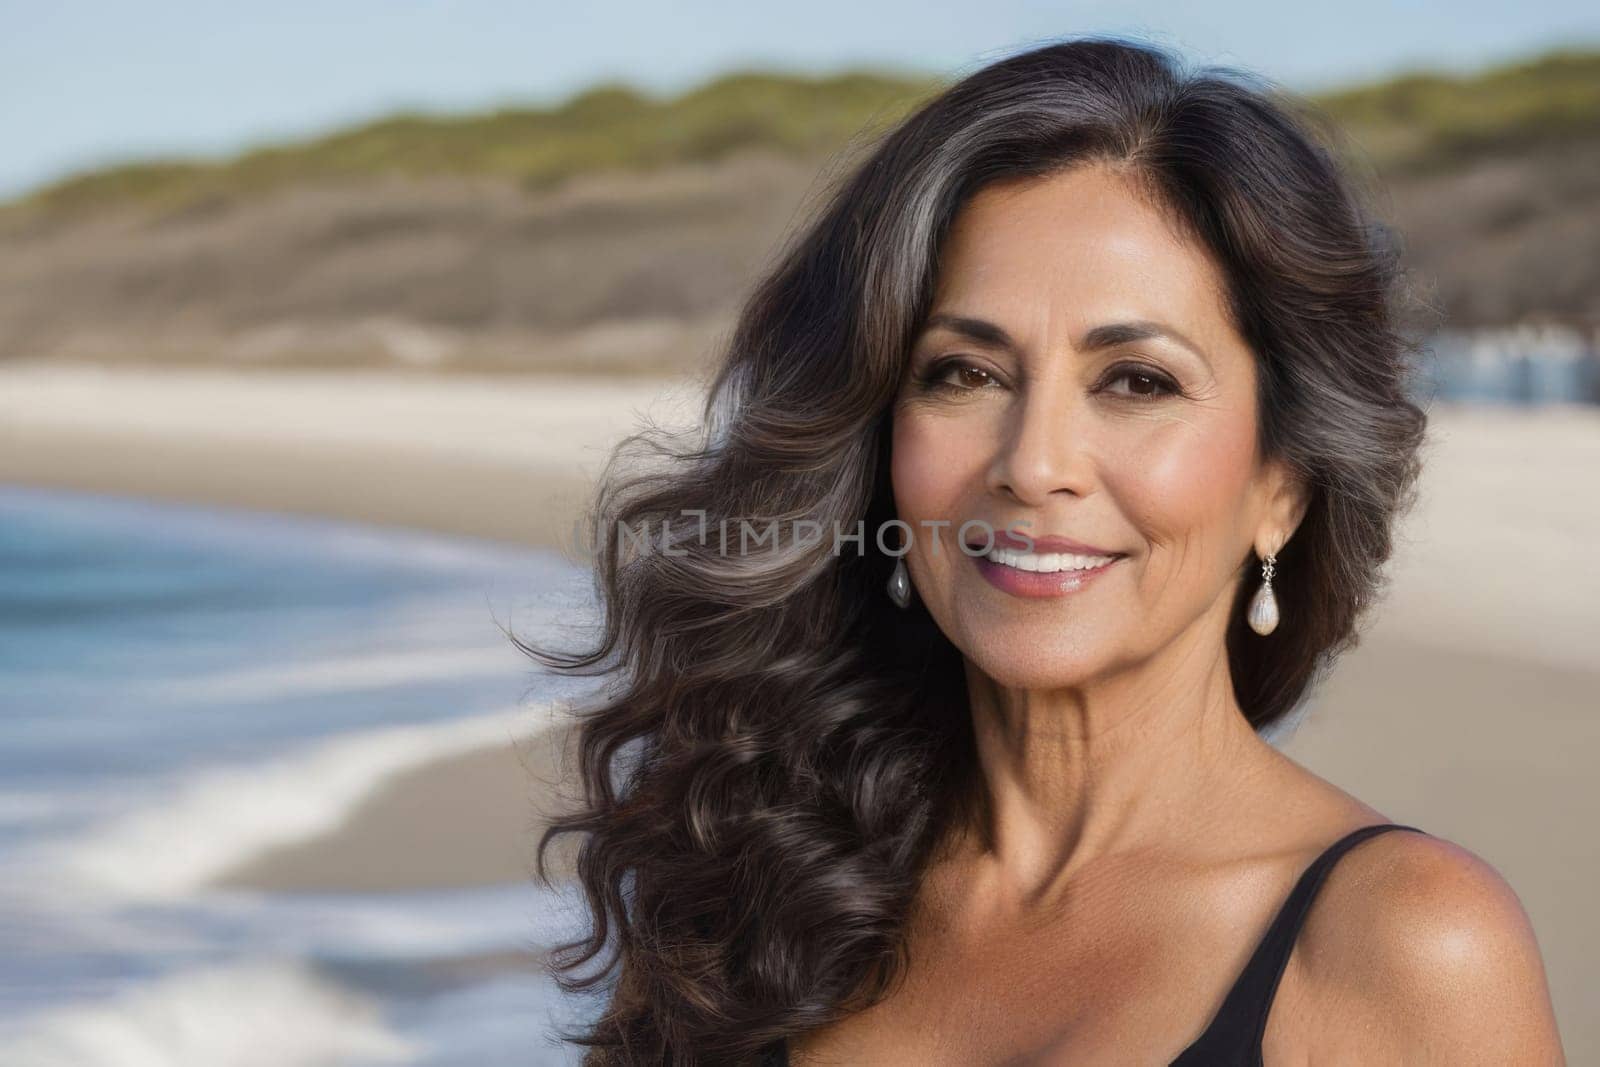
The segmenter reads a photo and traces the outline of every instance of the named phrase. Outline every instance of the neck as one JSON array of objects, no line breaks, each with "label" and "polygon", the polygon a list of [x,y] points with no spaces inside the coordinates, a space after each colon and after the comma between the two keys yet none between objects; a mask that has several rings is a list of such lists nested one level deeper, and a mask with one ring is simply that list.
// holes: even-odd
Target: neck
[{"label": "neck", "polygon": [[[1015,689],[999,684],[968,664],[968,686],[978,766],[970,824],[958,833],[960,855],[981,866],[983,879],[1019,908],[1047,904],[1078,873],[1101,858],[1192,838],[1210,818],[1224,818],[1243,781],[1266,768],[1276,755],[1246,721],[1234,697],[1225,653],[1218,638],[1197,626],[1138,667],[1078,686],[1048,690]],[[1198,655],[1200,649],[1217,649],[1215,655]]]}]

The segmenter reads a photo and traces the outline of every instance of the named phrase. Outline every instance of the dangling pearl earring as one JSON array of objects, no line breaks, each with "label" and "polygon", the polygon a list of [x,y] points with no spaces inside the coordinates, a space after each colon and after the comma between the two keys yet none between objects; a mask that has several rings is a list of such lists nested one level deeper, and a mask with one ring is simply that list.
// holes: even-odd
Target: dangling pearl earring
[{"label": "dangling pearl earring", "polygon": [[899,557],[887,585],[888,594],[891,599],[899,608],[904,609],[908,608],[911,600],[911,585],[904,558]]},{"label": "dangling pearl earring", "polygon": [[1280,617],[1277,601],[1272,588],[1271,581],[1275,572],[1275,553],[1268,553],[1263,564],[1263,582],[1249,604],[1247,617],[1250,627],[1259,635],[1268,635],[1277,627]]}]

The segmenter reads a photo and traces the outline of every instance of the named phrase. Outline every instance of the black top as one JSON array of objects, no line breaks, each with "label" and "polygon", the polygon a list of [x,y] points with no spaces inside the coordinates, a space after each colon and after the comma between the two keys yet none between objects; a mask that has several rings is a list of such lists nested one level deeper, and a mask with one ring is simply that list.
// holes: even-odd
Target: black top
[{"label": "black top", "polygon": [[[1171,1067],[1262,1067],[1262,1043],[1271,1002],[1298,935],[1317,892],[1332,867],[1347,850],[1367,838],[1395,828],[1427,833],[1415,827],[1385,822],[1356,829],[1330,845],[1305,869],[1205,1031],[1173,1061]],[[761,1067],[789,1067],[787,1042],[773,1045]]]}]

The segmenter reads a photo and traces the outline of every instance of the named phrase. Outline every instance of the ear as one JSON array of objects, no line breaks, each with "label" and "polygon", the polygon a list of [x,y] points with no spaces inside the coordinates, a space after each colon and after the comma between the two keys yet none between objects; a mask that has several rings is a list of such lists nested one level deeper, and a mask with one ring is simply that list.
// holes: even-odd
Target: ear
[{"label": "ear", "polygon": [[1257,555],[1262,557],[1279,552],[1290,539],[1302,521],[1309,504],[1310,490],[1306,480],[1288,464],[1279,459],[1267,464],[1263,474],[1262,491],[1263,507],[1254,542]]}]

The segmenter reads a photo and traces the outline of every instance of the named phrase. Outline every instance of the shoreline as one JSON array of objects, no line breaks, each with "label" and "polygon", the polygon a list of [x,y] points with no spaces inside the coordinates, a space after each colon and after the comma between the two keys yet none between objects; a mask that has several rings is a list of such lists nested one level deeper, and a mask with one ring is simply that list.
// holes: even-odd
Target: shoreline
[{"label": "shoreline", "polygon": [[[652,421],[668,429],[692,424],[700,395],[698,383],[689,378],[508,377],[342,369],[321,371],[177,367],[125,367],[0,363],[0,484],[329,518],[549,550],[573,561],[575,529],[613,444]],[[337,828],[297,842],[268,846],[228,867],[208,883],[214,888],[274,892],[375,892],[478,887],[533,878],[530,831],[559,805],[557,759],[571,731],[559,722],[517,741],[432,757],[387,775],[346,811]],[[567,834],[546,852],[552,879],[570,877],[576,845]]]},{"label": "shoreline", "polygon": [[[469,888],[534,880],[535,833],[530,831],[569,802],[568,773],[576,731],[559,721],[515,742],[482,745],[464,752],[433,757],[385,776],[347,811],[340,825],[329,832],[261,850],[229,866],[207,882],[211,889],[260,891],[364,893]],[[554,884],[573,878],[577,835],[560,835],[546,852],[547,873]]]}]

